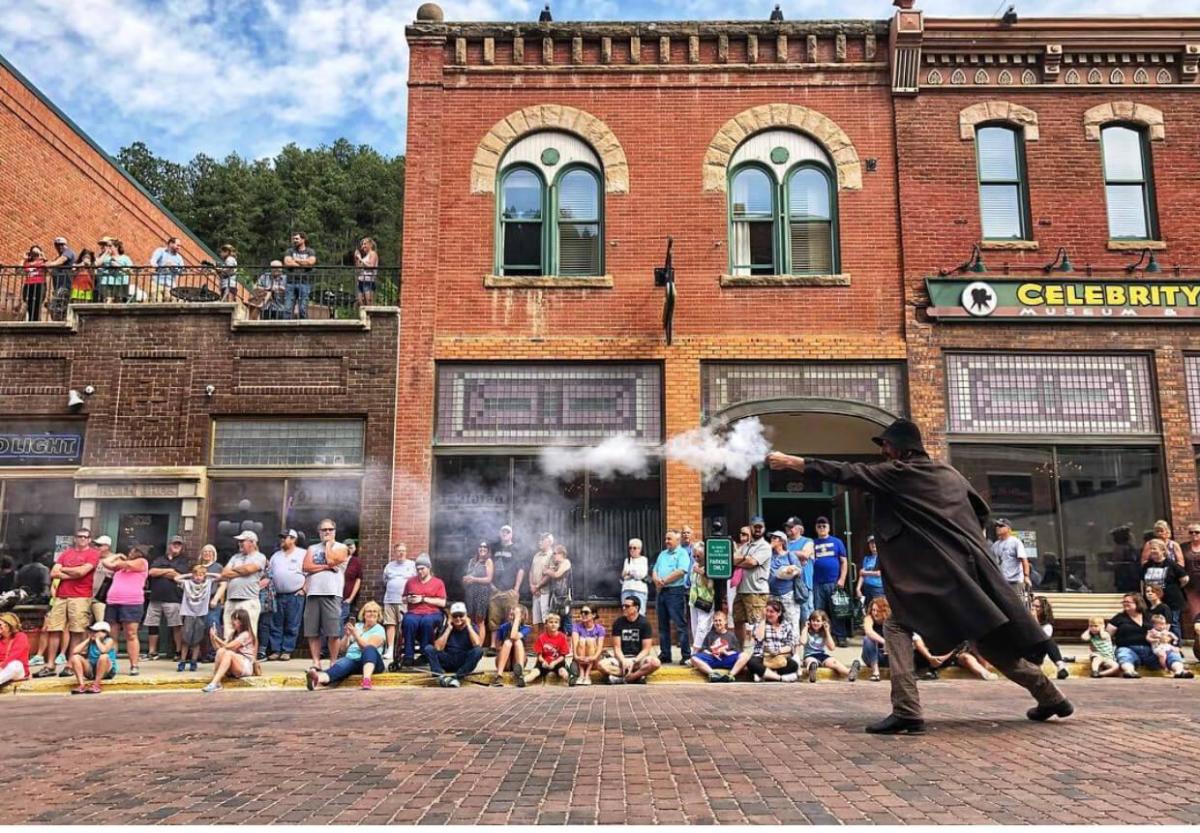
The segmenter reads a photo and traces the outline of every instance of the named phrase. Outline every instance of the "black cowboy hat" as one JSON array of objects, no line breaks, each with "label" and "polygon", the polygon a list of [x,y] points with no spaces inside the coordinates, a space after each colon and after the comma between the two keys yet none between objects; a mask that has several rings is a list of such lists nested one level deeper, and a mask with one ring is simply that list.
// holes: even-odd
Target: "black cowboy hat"
[{"label": "black cowboy hat", "polygon": [[921,434],[917,425],[908,419],[898,418],[879,435],[871,438],[877,445],[881,445],[885,440],[889,442],[899,451],[906,451],[911,450],[924,451]]}]

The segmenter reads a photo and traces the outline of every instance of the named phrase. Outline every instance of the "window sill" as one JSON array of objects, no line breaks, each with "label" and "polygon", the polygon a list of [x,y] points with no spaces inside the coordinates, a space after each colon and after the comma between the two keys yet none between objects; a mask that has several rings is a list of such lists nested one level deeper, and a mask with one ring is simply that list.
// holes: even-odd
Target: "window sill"
[{"label": "window sill", "polygon": [[1147,249],[1158,251],[1162,251],[1167,249],[1167,245],[1165,241],[1153,240],[1114,240],[1110,239],[1107,243],[1107,249],[1110,251],[1140,251]]},{"label": "window sill", "polygon": [[592,276],[517,276],[485,275],[483,287],[491,289],[611,289],[613,285],[612,275]]},{"label": "window sill", "polygon": [[980,250],[989,251],[1035,251],[1039,249],[1039,245],[1038,241],[1030,240],[984,240],[980,242]]},{"label": "window sill", "polygon": [[723,274],[720,278],[720,285],[724,288],[749,287],[816,287],[849,286],[851,282],[851,276],[847,272],[838,274],[810,275],[737,275]]}]

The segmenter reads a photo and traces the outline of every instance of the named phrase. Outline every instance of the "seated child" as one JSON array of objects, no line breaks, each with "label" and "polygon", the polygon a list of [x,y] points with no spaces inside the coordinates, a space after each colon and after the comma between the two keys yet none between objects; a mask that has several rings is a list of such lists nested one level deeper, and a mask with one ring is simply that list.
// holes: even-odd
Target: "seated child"
[{"label": "seated child", "polygon": [[735,633],[729,629],[726,611],[722,607],[713,611],[711,625],[701,644],[695,648],[691,660],[692,666],[702,674],[707,675],[709,682],[732,682],[736,676],[749,662],[751,655],[747,652],[738,650],[739,646]]},{"label": "seated child", "polygon": [[515,605],[509,612],[508,620],[501,625],[497,632],[499,648],[496,660],[496,674],[490,683],[492,687],[503,687],[503,674],[511,669],[517,687],[525,686],[524,669],[526,657],[524,640],[531,634],[532,628],[526,623],[530,621],[530,612],[522,605]]},{"label": "seated child", "polygon": [[576,685],[578,678],[578,669],[574,662],[568,637],[560,630],[561,618],[557,613],[548,613],[544,621],[545,629],[534,642],[535,668],[525,675],[525,683],[536,681],[541,675],[557,675],[572,687]]},{"label": "seated child", "polygon": [[807,678],[810,683],[815,683],[819,666],[829,668],[840,676],[846,677],[849,682],[855,681],[861,668],[861,662],[855,659],[848,669],[831,654],[837,646],[831,631],[830,621],[824,610],[816,610],[810,616],[800,633],[799,642],[803,647],[803,663],[807,673]]},{"label": "seated child", "polygon": [[579,685],[592,685],[590,674],[601,658],[606,631],[604,626],[596,621],[594,612],[590,605],[583,604],[574,623],[571,638],[573,654],[579,669]]},{"label": "seated child", "polygon": [[1104,618],[1098,616],[1089,618],[1089,627],[1081,634],[1081,638],[1089,643],[1089,657],[1092,678],[1120,676],[1121,670],[1116,658],[1115,651],[1112,640],[1104,625]]},{"label": "seated child", "polygon": [[1176,679],[1190,679],[1194,677],[1193,673],[1186,670],[1180,653],[1178,649],[1178,638],[1171,629],[1169,620],[1161,614],[1156,614],[1151,617],[1152,626],[1146,637],[1151,646],[1155,656],[1164,670],[1169,670]]},{"label": "seated child", "polygon": [[116,641],[111,637],[109,623],[102,620],[90,626],[88,640],[80,644],[69,658],[69,667],[76,677],[77,687],[71,690],[71,694],[101,694],[101,680],[110,680],[117,674],[117,652]]}]

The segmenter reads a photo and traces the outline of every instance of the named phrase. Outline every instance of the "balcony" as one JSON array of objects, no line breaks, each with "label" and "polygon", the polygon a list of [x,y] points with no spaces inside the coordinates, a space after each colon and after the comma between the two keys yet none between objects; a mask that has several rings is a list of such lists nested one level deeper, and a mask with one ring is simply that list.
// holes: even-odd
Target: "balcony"
[{"label": "balcony", "polygon": [[172,267],[130,266],[44,268],[0,265],[0,322],[61,322],[67,320],[68,309],[72,306],[170,304],[193,305],[234,304],[242,308],[245,319],[271,321],[357,319],[366,306],[399,306],[400,271],[398,267],[320,266],[306,269],[265,266],[219,266],[211,265]]}]

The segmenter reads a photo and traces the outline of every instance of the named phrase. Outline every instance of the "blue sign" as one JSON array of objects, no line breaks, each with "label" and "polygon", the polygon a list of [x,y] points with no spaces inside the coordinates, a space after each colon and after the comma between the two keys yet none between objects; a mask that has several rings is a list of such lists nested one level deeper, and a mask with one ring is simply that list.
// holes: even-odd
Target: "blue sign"
[{"label": "blue sign", "polygon": [[61,431],[42,431],[0,432],[0,466],[75,465],[81,463],[83,443],[82,429],[68,433]]}]

